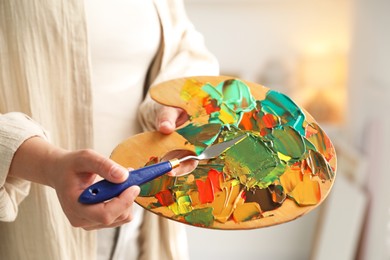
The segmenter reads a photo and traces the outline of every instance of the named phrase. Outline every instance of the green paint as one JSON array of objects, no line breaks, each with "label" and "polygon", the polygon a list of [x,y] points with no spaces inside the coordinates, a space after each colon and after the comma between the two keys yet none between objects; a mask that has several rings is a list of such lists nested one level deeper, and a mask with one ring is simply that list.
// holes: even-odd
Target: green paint
[{"label": "green paint", "polygon": [[273,129],[272,134],[266,136],[273,142],[273,146],[276,151],[282,154],[291,158],[291,162],[293,163],[298,161],[302,158],[306,151],[306,146],[303,137],[293,128],[288,126],[277,129]]},{"label": "green paint", "polygon": [[270,184],[283,172],[284,167],[275,153],[261,137],[253,135],[249,135],[249,136],[226,151],[224,172],[231,177],[240,179],[241,183],[249,188],[253,187],[255,185],[261,188],[267,187]]},{"label": "green paint", "polygon": [[193,225],[208,227],[212,225],[214,221],[213,210],[211,207],[207,207],[207,208],[196,209],[185,215],[185,217],[184,217],[187,222]]},{"label": "green paint", "polygon": [[169,176],[165,175],[164,175],[155,179],[140,186],[141,191],[140,192],[140,196],[153,196],[163,190],[168,190],[172,185],[173,187],[175,179]]},{"label": "green paint", "polygon": [[220,124],[212,124],[196,125],[192,123],[190,124],[189,124],[183,128],[177,130],[177,132],[190,142],[192,144],[195,146],[195,151],[198,155],[199,154],[204,151],[203,150],[214,142],[220,132],[221,126]]},{"label": "green paint", "polygon": [[307,138],[303,137],[304,143],[305,141],[306,149],[309,150],[317,151],[317,149],[315,145],[309,140]]},{"label": "green paint", "polygon": [[302,135],[306,134],[303,125],[304,120],[305,122],[305,116],[303,112],[290,98],[283,94],[273,90],[269,90],[266,95],[265,99],[261,101],[263,111],[269,113],[273,114],[281,118],[282,124],[284,124],[292,127],[296,130]]}]

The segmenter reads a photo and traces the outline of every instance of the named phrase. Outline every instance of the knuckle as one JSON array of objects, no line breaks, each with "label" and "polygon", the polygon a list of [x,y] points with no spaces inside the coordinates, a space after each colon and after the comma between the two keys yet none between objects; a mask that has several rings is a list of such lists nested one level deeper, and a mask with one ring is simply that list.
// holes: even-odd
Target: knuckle
[{"label": "knuckle", "polygon": [[80,149],[82,150],[77,150],[75,153],[75,159],[76,165],[80,166],[81,165],[85,164],[85,161],[88,160],[93,157],[94,152],[90,149]]},{"label": "knuckle", "polygon": [[129,200],[123,200],[122,202],[124,210],[125,209],[131,208],[133,203],[133,199]]},{"label": "knuckle", "polygon": [[99,217],[98,222],[106,226],[111,225],[113,221],[111,216],[107,214],[103,214]]},{"label": "knuckle", "polygon": [[133,216],[129,211],[128,213],[122,214],[118,219],[118,221],[125,223],[131,222],[133,220]]},{"label": "knuckle", "polygon": [[82,149],[78,151],[78,156],[81,158],[86,158],[91,157],[94,153],[95,152],[91,149]]},{"label": "knuckle", "polygon": [[83,226],[81,222],[80,221],[70,220],[70,223],[72,227],[78,228]]},{"label": "knuckle", "polygon": [[93,150],[91,149],[82,149],[77,151],[76,158],[76,162],[79,167],[81,167],[86,164],[86,161],[88,161],[88,164],[93,167],[97,170],[101,172],[104,172],[110,170],[107,168],[111,166],[111,164],[106,163],[110,160],[109,159],[105,157],[100,155]]}]

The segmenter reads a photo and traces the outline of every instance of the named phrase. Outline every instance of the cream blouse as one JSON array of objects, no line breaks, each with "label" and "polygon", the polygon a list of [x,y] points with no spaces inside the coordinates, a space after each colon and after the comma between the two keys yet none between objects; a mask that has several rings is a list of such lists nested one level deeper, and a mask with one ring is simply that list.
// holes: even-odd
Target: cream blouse
[{"label": "cream blouse", "polygon": [[[1,0],[0,5],[0,259],[28,259],[83,260],[96,258],[96,233],[72,227],[63,212],[54,190],[49,187],[31,183],[24,180],[8,177],[8,171],[15,152],[24,141],[33,136],[40,136],[59,146],[70,150],[93,147],[93,112],[90,64],[84,1],[74,0],[59,0],[55,1],[39,0]],[[197,75],[215,75],[219,72],[216,60],[205,48],[203,39],[189,21],[184,10],[183,1],[177,0],[153,0],[162,28],[162,43],[157,54],[152,63],[145,84],[146,88],[162,81],[178,77]],[[183,240],[182,225],[167,220],[145,212],[140,229],[139,248],[140,259],[184,259],[188,257]],[[141,105],[139,117],[143,130],[151,130],[155,127],[154,123],[156,108],[148,95]]]},{"label": "cream blouse", "polygon": [[[143,87],[149,67],[158,49],[161,38],[159,18],[152,0],[85,0],[88,34],[91,62],[91,73],[94,107],[93,111],[94,149],[106,156],[110,156],[111,151],[121,142],[131,136],[140,132],[141,128],[136,115],[143,98]],[[98,260],[113,259],[137,259],[138,253],[137,240],[144,210],[136,204],[133,207],[133,220],[129,223],[115,229],[103,229],[98,231]]]}]

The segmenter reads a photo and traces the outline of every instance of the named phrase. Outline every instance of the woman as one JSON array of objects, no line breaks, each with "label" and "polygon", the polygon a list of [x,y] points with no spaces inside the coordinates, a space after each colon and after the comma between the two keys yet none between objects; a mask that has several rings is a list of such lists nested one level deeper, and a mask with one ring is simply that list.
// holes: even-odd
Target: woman
[{"label": "woman", "polygon": [[[80,205],[77,201],[78,195],[90,184],[97,175],[114,182],[122,182],[127,176],[127,171],[107,158],[110,150],[121,140],[139,131],[135,119],[136,109],[148,87],[172,78],[196,75],[214,75],[218,73],[218,67],[214,58],[205,48],[202,38],[195,30],[187,18],[181,1],[143,0],[90,1],[66,0],[56,1],[6,0],[0,2],[0,221],[0,259],[95,259],[97,250],[95,229],[120,226],[119,232],[112,228],[98,237],[107,237],[113,242],[103,253],[106,258],[118,258],[132,252],[131,257],[143,259],[181,259],[186,256],[185,247],[181,242],[182,226],[135,209],[133,202],[139,191],[139,187],[131,187],[112,201],[91,206]],[[186,118],[183,111],[166,107],[162,108],[146,96],[139,109],[139,118],[143,130],[158,130],[168,135]],[[126,13],[115,14],[130,7],[134,8],[133,14],[139,22],[123,29],[117,36],[103,23],[96,25],[97,22],[129,17]],[[99,249],[107,242],[99,239]],[[134,244],[139,241],[137,248],[128,245],[128,241]],[[129,236],[129,230],[135,232],[137,236]],[[144,27],[146,32],[140,37]],[[99,153],[90,149],[95,147]]]}]

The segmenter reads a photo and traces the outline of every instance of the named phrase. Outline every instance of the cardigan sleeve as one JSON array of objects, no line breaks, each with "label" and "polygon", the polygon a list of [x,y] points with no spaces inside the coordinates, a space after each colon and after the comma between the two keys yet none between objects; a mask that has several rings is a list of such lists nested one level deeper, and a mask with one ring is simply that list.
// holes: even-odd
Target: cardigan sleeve
[{"label": "cardigan sleeve", "polygon": [[0,221],[12,221],[16,218],[18,211],[18,206],[28,194],[30,187],[30,182],[17,178],[8,176],[8,174],[14,154],[23,142],[31,137],[38,136],[47,139],[47,135],[44,129],[30,118],[24,114],[15,112],[4,114],[0,114]]},{"label": "cardigan sleeve", "polygon": [[[148,75],[152,80],[151,87],[161,82],[176,78],[194,76],[207,76],[219,74],[219,65],[216,58],[206,47],[203,35],[198,32],[187,16],[182,1],[167,1],[170,2],[166,8],[163,6],[158,7],[163,33],[162,45],[154,65],[159,66],[155,71],[154,75]],[[157,103],[153,101],[148,93],[139,110],[139,120],[144,130],[155,130],[155,122],[157,107]],[[164,10],[169,8],[169,11]]]}]

